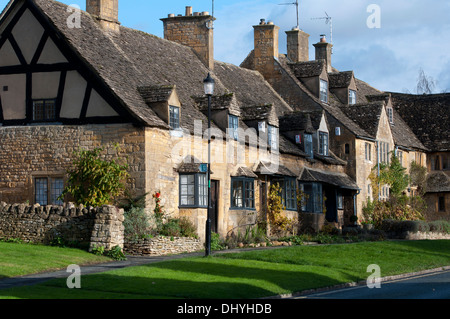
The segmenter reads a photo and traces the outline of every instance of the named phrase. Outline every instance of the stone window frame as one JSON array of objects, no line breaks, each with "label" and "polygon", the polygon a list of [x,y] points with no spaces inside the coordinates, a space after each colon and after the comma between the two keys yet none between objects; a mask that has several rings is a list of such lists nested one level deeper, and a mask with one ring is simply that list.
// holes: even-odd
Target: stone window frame
[{"label": "stone window frame", "polygon": [[370,143],[366,142],[365,143],[365,160],[369,162],[372,162],[372,145]]},{"label": "stone window frame", "polygon": [[[57,199],[62,193],[64,189],[65,185],[65,179],[62,174],[54,175],[45,175],[39,174],[32,177],[33,191],[33,203],[38,204],[42,206],[54,205],[59,206],[63,206],[63,201]],[[39,191],[37,183],[38,180],[46,180],[44,193],[40,191],[39,195],[46,197],[38,198],[38,190]],[[55,189],[55,185],[56,186],[55,182],[61,183]],[[58,191],[58,193],[54,193],[54,191]],[[44,186],[44,184],[41,185]]]}]

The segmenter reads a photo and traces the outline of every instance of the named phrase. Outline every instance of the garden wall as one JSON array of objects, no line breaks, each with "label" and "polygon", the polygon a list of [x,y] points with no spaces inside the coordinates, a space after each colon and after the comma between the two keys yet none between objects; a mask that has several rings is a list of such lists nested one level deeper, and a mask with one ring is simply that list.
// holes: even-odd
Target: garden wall
[{"label": "garden wall", "polygon": [[201,240],[199,239],[183,237],[169,237],[160,236],[152,238],[148,238],[136,241],[124,243],[124,252],[130,255],[147,256],[161,256],[173,254],[188,253],[204,250],[204,246]]},{"label": "garden wall", "polygon": [[91,249],[96,246],[103,246],[107,251],[117,245],[123,248],[124,235],[123,229],[124,211],[113,206],[105,206],[97,208],[92,208],[76,207],[72,204],[61,206],[47,206],[19,204],[7,204],[1,201],[0,206],[0,238],[10,238],[19,239],[25,242],[40,243],[48,244],[55,240],[61,239],[66,242],[70,242],[85,246]]}]

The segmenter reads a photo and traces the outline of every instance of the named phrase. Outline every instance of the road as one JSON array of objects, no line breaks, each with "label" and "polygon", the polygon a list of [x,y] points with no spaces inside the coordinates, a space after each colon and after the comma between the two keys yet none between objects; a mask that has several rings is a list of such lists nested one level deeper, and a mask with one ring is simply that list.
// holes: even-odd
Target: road
[{"label": "road", "polygon": [[367,285],[323,292],[298,297],[297,299],[450,299],[450,270],[433,273],[420,275],[390,281],[382,282],[380,288],[368,288]]}]

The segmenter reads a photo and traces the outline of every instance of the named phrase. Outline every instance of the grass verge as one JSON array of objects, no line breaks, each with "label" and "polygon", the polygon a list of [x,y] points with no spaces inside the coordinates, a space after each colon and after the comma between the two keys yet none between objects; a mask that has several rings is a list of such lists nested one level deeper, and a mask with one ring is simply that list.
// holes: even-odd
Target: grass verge
[{"label": "grass verge", "polygon": [[66,268],[70,264],[84,265],[112,261],[109,258],[95,255],[79,249],[54,247],[41,245],[9,243],[0,242],[0,279],[7,277],[15,277]]},{"label": "grass verge", "polygon": [[219,299],[242,299],[257,298],[297,292],[309,289],[318,288],[356,281],[364,280],[372,273],[367,273],[367,267],[372,264],[380,265],[382,276],[395,275],[450,265],[450,241],[441,240],[437,241],[410,241],[359,243],[340,245],[312,246],[297,246],[275,249],[248,252],[217,254],[213,257],[186,258],[117,270],[99,274],[81,276],[81,289],[68,289],[64,279],[53,280],[37,286],[4,290],[0,291],[0,298],[49,299]]}]

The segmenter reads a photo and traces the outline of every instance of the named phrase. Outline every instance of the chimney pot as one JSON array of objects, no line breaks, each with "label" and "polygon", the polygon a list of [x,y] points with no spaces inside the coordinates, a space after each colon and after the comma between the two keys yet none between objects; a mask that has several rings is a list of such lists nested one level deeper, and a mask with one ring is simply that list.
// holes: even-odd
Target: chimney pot
[{"label": "chimney pot", "polygon": [[186,16],[192,16],[192,6],[186,6]]},{"label": "chimney pot", "polygon": [[266,24],[265,19],[260,19],[260,25],[265,25]]},{"label": "chimney pot", "polygon": [[203,12],[202,13],[203,16],[208,16],[209,14],[209,12],[205,11]]},{"label": "chimney pot", "polygon": [[326,37],[327,36],[323,34],[319,36],[322,38],[320,38],[320,42],[325,43],[327,43]]},{"label": "chimney pot", "polygon": [[172,13],[167,15],[169,16],[167,17],[171,18],[175,17],[175,14]]}]

